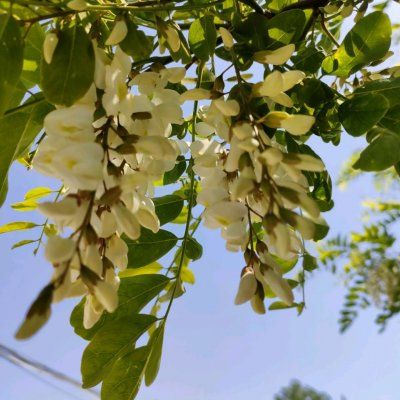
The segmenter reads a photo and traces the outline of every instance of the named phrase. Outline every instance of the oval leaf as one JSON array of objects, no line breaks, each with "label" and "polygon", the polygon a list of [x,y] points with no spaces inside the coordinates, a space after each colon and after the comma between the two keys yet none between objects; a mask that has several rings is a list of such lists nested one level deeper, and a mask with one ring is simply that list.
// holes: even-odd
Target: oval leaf
[{"label": "oval leaf", "polygon": [[84,96],[89,89],[93,82],[94,77],[95,61],[93,46],[83,27],[76,26],[63,30],[59,32],[59,40],[53,55],[52,61],[49,65],[43,58],[41,69],[41,86],[47,100],[53,104],[70,106],[77,100]]},{"label": "oval leaf", "polygon": [[346,36],[343,42],[334,54],[323,61],[322,66],[325,72],[330,75],[335,75],[341,77],[346,77],[359,70],[364,66],[385,56],[390,47],[391,41],[391,23],[389,17],[380,11],[376,11],[366,16],[359,21],[357,23]]}]

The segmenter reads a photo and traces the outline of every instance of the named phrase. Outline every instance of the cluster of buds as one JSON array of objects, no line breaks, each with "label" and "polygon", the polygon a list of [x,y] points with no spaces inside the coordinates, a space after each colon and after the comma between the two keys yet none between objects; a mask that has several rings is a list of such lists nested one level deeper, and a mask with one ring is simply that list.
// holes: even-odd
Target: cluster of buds
[{"label": "cluster of buds", "polygon": [[[22,338],[31,335],[43,321],[43,315],[50,312],[50,304],[68,297],[86,295],[84,310],[84,326],[89,329],[98,321],[104,311],[113,312],[118,305],[117,291],[119,286],[118,270],[126,269],[128,261],[128,247],[122,235],[134,240],[139,238],[142,227],[158,232],[160,225],[151,197],[154,191],[154,183],[175,166],[177,156],[188,149],[182,141],[170,138],[173,124],[183,124],[183,120],[179,93],[166,88],[167,84],[180,82],[186,73],[185,68],[159,69],[139,74],[131,74],[131,60],[119,47],[111,61],[101,49],[96,47],[96,72],[93,86],[85,96],[70,107],[59,107],[47,115],[44,122],[46,135],[39,145],[33,160],[33,168],[44,174],[61,180],[64,186],[63,195],[54,202],[44,202],[39,205],[39,211],[57,226],[57,234],[49,236],[45,248],[45,257],[54,265],[54,272],[50,282],[33,305],[17,335]],[[102,116],[94,118],[100,112]]]}]

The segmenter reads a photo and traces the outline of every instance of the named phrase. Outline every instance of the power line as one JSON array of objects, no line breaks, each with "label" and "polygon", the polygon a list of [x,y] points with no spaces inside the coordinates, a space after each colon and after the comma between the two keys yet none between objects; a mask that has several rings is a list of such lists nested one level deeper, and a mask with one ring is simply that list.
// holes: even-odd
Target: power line
[{"label": "power line", "polygon": [[[73,378],[72,378],[41,363],[23,356],[16,351],[0,343],[0,357],[6,360],[45,383],[77,399],[80,399],[78,397],[60,388],[49,382],[43,380],[40,375],[44,374],[58,380],[80,389],[82,391],[81,383]],[[92,396],[91,397],[98,400],[99,396],[98,392],[92,389],[89,389],[84,391]]]}]

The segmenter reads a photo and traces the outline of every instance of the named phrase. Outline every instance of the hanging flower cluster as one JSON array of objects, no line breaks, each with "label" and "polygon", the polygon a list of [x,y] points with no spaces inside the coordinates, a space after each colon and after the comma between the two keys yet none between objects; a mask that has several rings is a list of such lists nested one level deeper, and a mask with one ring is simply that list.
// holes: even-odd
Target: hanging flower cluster
[{"label": "hanging flower cluster", "polygon": [[[301,240],[313,239],[315,230],[315,223],[320,213],[318,205],[309,195],[309,185],[302,171],[322,172],[325,168],[323,162],[311,155],[288,152],[264,131],[263,125],[270,128],[280,128],[293,135],[305,135],[315,122],[314,116],[293,114],[281,111],[270,111],[264,116],[255,116],[248,109],[245,102],[240,103],[235,99],[225,99],[223,95],[199,89],[193,89],[183,95],[185,99],[197,100],[215,97],[209,105],[201,107],[199,111],[200,122],[196,126],[197,135],[208,137],[203,140],[195,141],[191,146],[195,174],[201,177],[201,191],[196,200],[206,208],[203,214],[204,225],[213,229],[220,228],[228,250],[234,251],[245,250],[246,266],[243,271],[235,303],[240,304],[249,300],[257,313],[265,313],[263,301],[266,291],[271,291],[290,307],[295,302],[289,285],[282,277],[282,271],[270,253],[289,260],[305,251]],[[301,82],[305,77],[304,72],[293,70],[283,73],[275,71],[267,75],[263,82],[252,85],[252,98],[262,97],[272,110],[274,103],[293,108],[293,101],[285,92]],[[277,64],[286,62],[294,50],[294,46],[287,46],[264,55],[263,62]],[[254,230],[253,223],[262,223],[262,238]]]},{"label": "hanging flower cluster", "polygon": [[[104,311],[113,312],[118,306],[117,292],[119,285],[118,270],[126,269],[128,260],[128,248],[121,234],[135,240],[140,237],[142,226],[156,233],[160,226],[151,197],[153,193],[153,183],[174,167],[177,156],[186,151],[184,143],[170,138],[173,124],[183,124],[179,93],[166,88],[167,84],[181,82],[186,72],[185,68],[172,68],[131,75],[131,60],[119,47],[111,61],[101,49],[96,47],[96,68],[94,84],[86,95],[70,107],[60,107],[48,114],[44,120],[45,137],[39,145],[33,163],[33,169],[62,181],[65,195],[56,202],[44,202],[39,205],[39,211],[55,224],[59,233],[49,237],[45,247],[45,257],[54,265],[54,272],[50,283],[41,294],[40,304],[57,302],[67,297],[87,295],[84,310],[84,326],[88,329],[96,323]],[[35,329],[35,303],[17,336],[26,337]],[[51,52],[56,48],[50,40]],[[103,92],[102,98],[97,96],[97,92]],[[47,296],[47,301],[43,303],[43,296]],[[96,119],[98,113],[103,115]]]}]

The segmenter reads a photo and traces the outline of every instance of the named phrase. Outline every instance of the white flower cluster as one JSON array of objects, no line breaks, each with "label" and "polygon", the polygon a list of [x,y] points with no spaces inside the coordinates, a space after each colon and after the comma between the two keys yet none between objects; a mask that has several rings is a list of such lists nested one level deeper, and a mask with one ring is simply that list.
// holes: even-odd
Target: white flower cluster
[{"label": "white flower cluster", "polygon": [[[160,225],[151,196],[153,192],[153,183],[174,167],[177,156],[187,150],[184,143],[170,138],[173,124],[182,124],[183,120],[179,93],[166,88],[167,84],[180,82],[185,75],[185,68],[173,68],[141,73],[131,77],[131,59],[118,47],[112,60],[109,60],[105,52],[96,46],[96,67],[94,83],[89,92],[80,100],[70,107],[59,107],[47,115],[44,122],[46,135],[40,144],[33,161],[33,167],[39,172],[61,180],[64,186],[65,196],[56,202],[44,202],[39,205],[39,211],[56,224],[59,234],[49,237],[45,249],[45,256],[54,265],[54,272],[51,282],[53,302],[59,301],[66,297],[87,295],[84,310],[84,326],[89,329],[96,323],[104,311],[113,312],[118,304],[117,290],[119,285],[117,270],[126,269],[128,260],[128,246],[121,237],[122,233],[132,239],[139,239],[142,226],[157,233]],[[93,120],[100,103],[104,112],[102,117]],[[102,98],[97,99],[97,91],[103,93]]]},{"label": "white flower cluster", "polygon": [[[270,290],[289,305],[294,304],[290,287],[284,279],[279,266],[269,254],[273,253],[284,259],[290,259],[304,251],[301,238],[312,239],[315,231],[315,225],[320,213],[318,205],[309,195],[309,185],[303,171],[321,172],[325,167],[320,160],[310,155],[297,153],[289,153],[273,139],[267,135],[262,125],[272,128],[281,128],[293,135],[305,135],[316,121],[313,116],[291,114],[273,110],[275,103],[293,108],[293,101],[285,92],[301,82],[305,76],[301,71],[273,72],[268,75],[262,83],[253,85],[252,97],[263,97],[272,110],[265,116],[256,118],[234,99],[225,99],[203,89],[194,89],[182,95],[185,100],[213,99],[209,105],[200,107],[196,133],[207,138],[194,142],[191,147],[192,156],[195,160],[193,169],[201,178],[201,190],[196,201],[206,207],[203,216],[205,227],[220,228],[228,250],[250,252],[235,303],[239,304],[250,299],[256,312],[263,312],[264,292]],[[281,58],[278,51],[270,52],[262,57],[273,57],[274,63],[285,62],[294,50],[285,47]],[[261,222],[264,228],[264,237],[259,238],[253,227],[254,222]],[[259,251],[252,250],[256,243]]]}]

